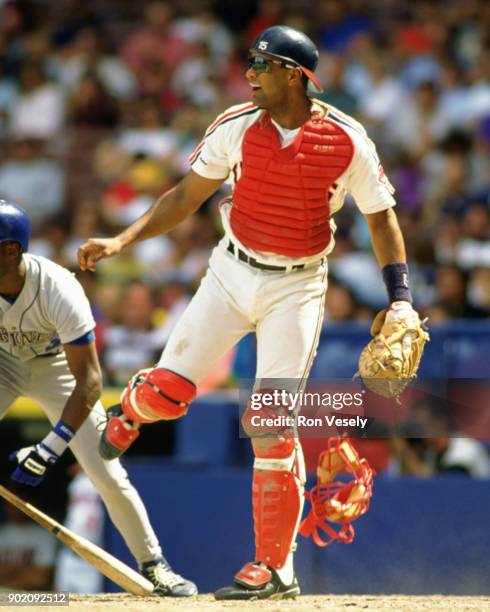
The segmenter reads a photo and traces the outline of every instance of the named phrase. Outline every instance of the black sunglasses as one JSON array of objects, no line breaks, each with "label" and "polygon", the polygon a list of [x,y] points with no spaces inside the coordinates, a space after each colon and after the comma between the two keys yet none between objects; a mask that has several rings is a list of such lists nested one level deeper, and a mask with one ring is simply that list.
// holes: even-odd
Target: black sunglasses
[{"label": "black sunglasses", "polygon": [[275,64],[280,66],[284,68],[298,68],[298,66],[290,62],[284,60],[274,59],[268,59],[262,56],[249,56],[247,59],[248,68],[253,70],[257,73],[263,73],[270,72],[271,68],[270,65]]}]

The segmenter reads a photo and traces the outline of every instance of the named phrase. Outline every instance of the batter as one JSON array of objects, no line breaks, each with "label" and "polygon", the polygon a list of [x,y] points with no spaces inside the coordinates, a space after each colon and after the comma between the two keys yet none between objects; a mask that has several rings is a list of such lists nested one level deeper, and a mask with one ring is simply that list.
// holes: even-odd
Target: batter
[{"label": "batter", "polygon": [[153,583],[157,594],[176,596],[194,595],[198,591],[193,583],[174,573],[164,557],[142,501],[119,461],[107,462],[95,451],[99,443],[101,426],[106,420],[106,414],[99,400],[102,385],[100,367],[95,347],[94,322],[89,303],[80,284],[69,271],[44,258],[27,253],[31,222],[24,210],[13,204],[0,200],[0,421],[17,397],[26,396],[38,402],[54,427],[42,441],[13,453],[10,458],[17,464],[11,478],[26,485],[39,486],[50,467],[55,464],[68,445],[100,494],[110,516],[138,563],[141,573]]}]

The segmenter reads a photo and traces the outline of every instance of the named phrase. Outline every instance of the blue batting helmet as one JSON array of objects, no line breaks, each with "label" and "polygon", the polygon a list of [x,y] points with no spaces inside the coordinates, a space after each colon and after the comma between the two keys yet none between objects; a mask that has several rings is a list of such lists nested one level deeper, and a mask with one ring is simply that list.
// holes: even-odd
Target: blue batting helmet
[{"label": "blue batting helmet", "polygon": [[303,33],[287,26],[281,25],[277,25],[267,29],[260,34],[249,50],[261,52],[283,59],[291,61],[298,66],[318,90],[322,91],[320,84],[314,74],[319,58],[319,53],[317,48],[310,38]]},{"label": "blue batting helmet", "polygon": [[26,212],[20,207],[10,202],[4,200],[0,200],[0,243],[7,242],[18,242],[21,246],[23,252],[27,252],[31,228],[30,220]]}]

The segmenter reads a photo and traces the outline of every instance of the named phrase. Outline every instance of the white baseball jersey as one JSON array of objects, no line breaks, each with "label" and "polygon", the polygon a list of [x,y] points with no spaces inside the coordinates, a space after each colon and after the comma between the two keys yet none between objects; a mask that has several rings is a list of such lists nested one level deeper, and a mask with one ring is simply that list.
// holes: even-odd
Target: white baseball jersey
[{"label": "white baseball jersey", "polygon": [[0,349],[23,361],[27,361],[37,356],[62,352],[62,344],[74,341],[93,329],[95,324],[89,303],[81,286],[74,276],[66,269],[40,256],[25,254],[26,275],[24,287],[13,304],[0,296]]},{"label": "white baseball jersey", "polygon": [[[324,113],[328,119],[338,124],[351,138],[354,148],[354,155],[348,167],[332,188],[329,203],[330,217],[342,207],[346,194],[350,193],[362,213],[370,214],[393,207],[396,203],[393,197],[394,189],[386,177],[376,151],[374,143],[369,139],[363,126],[352,118],[334,107],[315,100],[312,103],[312,110]],[[240,177],[242,158],[242,142],[246,130],[262,117],[264,111],[260,109],[252,103],[248,103],[230,107],[210,125],[203,139],[190,158],[191,166],[194,172],[204,177],[212,179],[228,179],[233,187]],[[331,252],[335,243],[332,239],[324,252],[307,257],[293,258],[271,253],[257,252],[242,244],[233,233],[229,219],[232,202],[230,197],[221,204],[221,214],[225,234],[237,244],[249,255],[267,264],[283,265],[289,262],[300,263],[307,263]],[[274,123],[286,147],[299,130],[286,130]],[[332,235],[335,230],[335,224],[331,219]]]}]

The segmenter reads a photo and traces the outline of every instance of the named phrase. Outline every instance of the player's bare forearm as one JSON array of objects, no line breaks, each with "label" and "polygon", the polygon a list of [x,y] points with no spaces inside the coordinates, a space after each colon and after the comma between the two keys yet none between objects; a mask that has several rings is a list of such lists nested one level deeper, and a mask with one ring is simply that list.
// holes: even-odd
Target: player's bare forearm
[{"label": "player's bare forearm", "polygon": [[389,264],[396,263],[405,263],[406,259],[405,242],[395,213],[392,208],[373,214],[366,214],[365,216],[369,229],[374,253],[381,268]]},{"label": "player's bare forearm", "polygon": [[66,403],[61,416],[61,420],[68,425],[74,430],[77,431],[83,423],[90,413],[93,407],[100,397],[101,393],[101,387],[95,384],[91,385],[84,382],[79,382],[76,386]]},{"label": "player's bare forearm", "polygon": [[61,420],[70,426],[75,432],[81,426],[100,397],[102,390],[102,377],[94,343],[83,345],[65,345],[64,347],[70,369],[73,374],[76,381],[76,385],[66,403],[61,416]]},{"label": "player's bare forearm", "polygon": [[95,265],[99,260],[115,256],[127,246],[170,231],[191,214],[218,189],[224,179],[215,180],[204,178],[191,170],[175,187],[161,196],[148,211],[125,230],[113,238],[91,238],[78,248],[78,258],[81,269],[95,271]]},{"label": "player's bare forearm", "polygon": [[196,211],[205,200],[215,193],[223,181],[207,179],[191,171],[178,185],[161,196],[150,209],[117,237],[121,241],[122,249],[134,243],[169,232],[185,219]]}]

